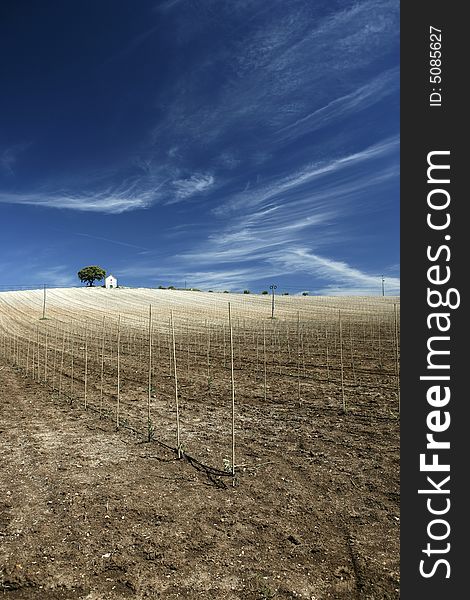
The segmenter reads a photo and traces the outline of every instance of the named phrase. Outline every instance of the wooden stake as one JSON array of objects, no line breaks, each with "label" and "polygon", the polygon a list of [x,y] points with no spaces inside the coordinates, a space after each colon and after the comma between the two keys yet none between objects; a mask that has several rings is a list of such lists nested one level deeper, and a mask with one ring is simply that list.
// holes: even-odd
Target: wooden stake
[{"label": "wooden stake", "polygon": [[297,313],[297,368],[298,396],[298,400],[299,406],[301,403],[301,394],[300,371],[300,315],[298,311]]},{"label": "wooden stake", "polygon": [[326,323],[325,330],[325,334],[326,352],[326,356],[327,376],[327,381],[329,384],[330,380],[330,376],[329,361],[329,356],[328,337],[328,326]]},{"label": "wooden stake", "polygon": [[267,398],[267,364],[266,343],[266,326],[264,322],[263,324],[263,347],[264,369],[264,399],[266,402]]},{"label": "wooden stake", "polygon": [[61,361],[60,365],[59,382],[58,396],[61,397],[62,385],[62,381],[64,362],[65,342],[65,329],[64,327],[62,345]]},{"label": "wooden stake", "polygon": [[70,341],[71,347],[71,381],[70,398],[70,402],[71,404],[73,400],[74,382],[74,339],[73,334],[76,332],[72,331],[71,336],[71,343]]},{"label": "wooden stake", "polygon": [[47,383],[47,376],[48,356],[48,329],[46,326],[45,333],[45,346],[44,367],[44,383]]},{"label": "wooden stake", "polygon": [[121,329],[121,316],[119,313],[118,317],[117,334],[117,354],[116,358],[117,372],[117,392],[116,415],[116,429],[119,429],[120,425],[120,419],[119,421],[120,413],[120,351]]},{"label": "wooden stake", "polygon": [[230,333],[231,362],[231,386],[232,420],[231,432],[232,450],[232,458],[231,462],[232,470],[232,484],[235,485],[235,394],[234,371],[234,364],[233,341],[233,333],[231,315],[231,306],[229,301],[228,306],[229,325]]},{"label": "wooden stake", "polygon": [[39,329],[39,325],[37,325],[37,361],[36,376],[38,383],[40,380],[40,344]]},{"label": "wooden stake", "polygon": [[182,458],[182,452],[180,438],[180,430],[179,411],[178,386],[176,356],[175,336],[174,329],[173,313],[174,312],[170,311],[170,321],[172,338],[173,354],[174,375],[175,387],[176,416],[177,436],[177,452],[178,458]]},{"label": "wooden stake", "polygon": [[381,371],[382,369],[382,365],[381,346],[381,315],[379,312],[378,321],[378,355],[379,367]]},{"label": "wooden stake", "polygon": [[26,358],[26,375],[28,375],[29,366],[29,362],[30,350],[31,340],[28,335],[27,355]]},{"label": "wooden stake", "polygon": [[397,306],[394,302],[394,313],[395,347],[395,366],[396,384],[398,404],[398,411],[400,414],[400,384],[399,361],[399,346],[398,323]]},{"label": "wooden stake", "polygon": [[88,372],[88,329],[86,325],[85,330],[85,337],[84,360],[84,409],[87,410],[87,394]]},{"label": "wooden stake", "polygon": [[[172,357],[171,342],[171,338],[172,322],[170,317],[169,322],[168,340],[169,360],[169,374],[171,378],[172,372]],[[172,315],[172,310],[171,313]]]},{"label": "wooden stake", "polygon": [[58,334],[58,323],[56,322],[55,332],[54,351],[53,371],[52,380],[52,389],[54,392],[55,388],[56,369],[57,361],[57,356]]},{"label": "wooden stake", "polygon": [[346,411],[345,397],[344,388],[344,375],[343,354],[342,331],[341,309],[338,310],[339,324],[339,341],[340,351],[341,373],[341,381],[342,399],[342,403],[343,411]]},{"label": "wooden stake", "polygon": [[209,323],[207,330],[207,381],[208,389],[210,389],[210,381],[211,383],[210,376],[210,356],[211,336],[211,332],[210,325]]},{"label": "wooden stake", "polygon": [[104,371],[105,349],[105,316],[103,317],[102,328],[101,353],[101,362],[100,385],[100,395],[99,414],[99,418],[102,419],[103,397],[103,391]]},{"label": "wooden stake", "polygon": [[147,410],[147,419],[148,439],[149,443],[152,439],[153,433],[152,429],[151,412],[151,403],[152,381],[152,307],[153,306],[149,305],[149,311],[148,334],[148,346],[149,350],[148,355],[148,387]]}]

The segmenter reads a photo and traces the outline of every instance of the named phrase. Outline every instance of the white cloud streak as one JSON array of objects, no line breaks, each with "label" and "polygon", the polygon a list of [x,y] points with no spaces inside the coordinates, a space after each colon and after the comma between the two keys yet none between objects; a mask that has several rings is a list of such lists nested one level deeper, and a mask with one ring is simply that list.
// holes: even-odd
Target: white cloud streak
[{"label": "white cloud streak", "polygon": [[151,193],[147,193],[137,196],[130,197],[122,194],[103,193],[94,193],[89,195],[83,194],[61,194],[52,192],[50,193],[25,193],[15,192],[7,193],[0,193],[0,203],[32,205],[39,207],[44,207],[58,209],[66,209],[85,212],[94,212],[120,214],[127,211],[136,209],[147,208],[151,205],[153,197]]},{"label": "white cloud streak", "polygon": [[399,77],[398,69],[390,69],[362,86],[345,95],[335,99],[318,109],[285,126],[276,132],[278,138],[285,140],[294,139],[307,131],[312,132],[326,127],[333,122],[338,123],[341,119],[367,109],[395,91],[398,87]]},{"label": "white cloud streak", "polygon": [[[369,274],[350,266],[346,262],[331,259],[315,254],[304,248],[297,248],[280,253],[275,260],[287,270],[300,271],[314,275],[317,279],[334,282],[320,288],[317,293],[336,295],[340,293],[348,294],[350,293],[379,294],[381,289],[381,280],[382,274]],[[399,293],[399,279],[395,277],[388,277],[388,285],[391,294]]]},{"label": "white cloud streak", "polygon": [[[392,70],[370,81],[365,81],[359,72],[389,50],[392,43],[397,42],[398,4],[392,0],[369,0],[354,5],[320,20],[316,17],[314,4],[297,3],[290,7],[288,19],[279,19],[277,12],[259,27],[242,34],[235,48],[231,46],[209,56],[187,75],[181,83],[172,88],[167,102],[169,109],[165,118],[154,129],[154,141],[169,136],[204,148],[218,143],[232,132],[245,131],[249,139],[260,127],[271,144],[319,126],[322,118],[330,120],[370,106],[398,88],[397,73]],[[226,63],[230,76],[207,102],[193,102],[198,98],[200,82],[205,82],[212,71],[220,69]],[[290,126],[289,134],[276,137],[276,132]],[[333,88],[338,94],[336,99],[331,97]],[[191,12],[185,17],[191,18]]]},{"label": "white cloud streak", "polygon": [[199,194],[207,190],[213,186],[215,181],[213,175],[195,174],[190,177],[191,178],[177,180],[172,183],[175,189],[175,196],[166,203],[172,203],[187,199],[196,194]]},{"label": "white cloud streak", "polygon": [[[337,174],[349,167],[357,167],[367,162],[389,156],[398,150],[399,142],[398,137],[393,137],[372,145],[361,151],[335,159],[307,166],[295,174],[279,178],[270,184],[261,185],[234,195],[214,211],[219,217],[229,212],[267,204],[270,201],[285,199],[289,195],[306,185],[311,186],[324,177]],[[379,171],[370,169],[367,175],[369,185],[374,182],[378,183],[380,179],[392,177],[397,175],[397,170],[393,168]],[[347,184],[342,191],[345,193],[365,186],[364,177],[354,177]],[[320,196],[329,195],[324,187],[322,190],[314,190],[313,194],[317,202]],[[340,179],[336,179],[332,186],[337,196],[339,196],[337,187],[341,186]],[[312,192],[310,188],[309,199],[312,200]]]}]

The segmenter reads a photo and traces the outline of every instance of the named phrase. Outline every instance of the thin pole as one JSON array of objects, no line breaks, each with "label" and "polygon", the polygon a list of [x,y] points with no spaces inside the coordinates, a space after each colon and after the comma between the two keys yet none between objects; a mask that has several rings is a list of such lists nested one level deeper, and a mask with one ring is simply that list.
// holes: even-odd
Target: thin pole
[{"label": "thin pole", "polygon": [[42,319],[45,319],[46,317],[46,284],[44,284],[43,287],[43,306]]},{"label": "thin pole", "polygon": [[152,377],[152,307],[153,306],[149,305],[149,311],[148,334],[149,353],[148,360],[148,388],[147,411],[147,418],[148,438],[149,443],[152,438],[151,406]]},{"label": "thin pole", "polygon": [[85,327],[85,346],[84,350],[85,354],[84,379],[84,409],[87,410],[87,394],[88,372],[88,329],[89,328]]},{"label": "thin pole", "polygon": [[327,377],[327,381],[329,384],[330,380],[329,359],[328,337],[328,326],[326,323],[325,330],[325,335],[326,353],[326,357]]},{"label": "thin pole", "polygon": [[[31,339],[31,377],[34,381],[35,377],[35,348],[34,333]],[[7,352],[7,347],[5,347],[5,352]]]},{"label": "thin pole", "polygon": [[176,413],[177,435],[177,452],[178,458],[182,458],[182,453],[180,439],[180,429],[179,412],[178,389],[177,371],[176,356],[176,352],[175,337],[174,328],[173,313],[174,312],[170,311],[170,322],[172,338],[173,354],[174,377],[175,383],[175,391]]},{"label": "thin pole", "polygon": [[[171,319],[170,317],[169,324],[168,340],[169,358],[169,374],[171,378],[172,370],[172,360],[171,341]],[[172,315],[172,310],[171,313]]]},{"label": "thin pole", "polygon": [[382,366],[381,345],[381,313],[379,313],[378,320],[378,343],[377,347],[378,355],[379,366],[380,370],[382,370]]},{"label": "thin pole", "polygon": [[40,342],[39,325],[37,325],[37,363],[36,376],[38,383],[40,380]]},{"label": "thin pole", "polygon": [[267,324],[263,323],[263,348],[264,370],[264,399],[266,402],[267,398],[267,364],[266,343],[266,325]]},{"label": "thin pole", "polygon": [[14,361],[15,365],[18,365],[19,363],[18,355],[19,341],[19,335],[15,333],[14,355]]},{"label": "thin pole", "polygon": [[54,350],[53,372],[52,381],[52,389],[54,392],[55,388],[56,366],[57,364],[57,355],[58,335],[58,323],[56,323],[55,333]]},{"label": "thin pole", "polygon": [[297,368],[298,396],[298,400],[299,406],[301,403],[301,394],[300,371],[300,314],[301,313],[297,312]]},{"label": "thin pole", "polygon": [[120,412],[120,349],[121,327],[121,315],[118,315],[117,343],[117,355],[116,359],[117,371],[117,393],[116,416],[116,429],[119,429],[120,424],[119,420]]},{"label": "thin pole", "polygon": [[229,321],[230,335],[231,357],[231,391],[232,413],[231,435],[232,441],[232,469],[233,485],[235,485],[235,418],[235,395],[234,372],[234,366],[233,343],[233,335],[231,315],[231,306],[229,301],[228,306],[228,311]]},{"label": "thin pole", "polygon": [[105,345],[105,317],[104,315],[102,325],[102,332],[101,355],[101,362],[100,385],[100,398],[99,417],[102,418],[103,394],[104,367]]},{"label": "thin pole", "polygon": [[345,399],[344,388],[344,377],[343,354],[342,331],[341,309],[338,310],[339,322],[339,337],[340,351],[341,373],[341,381],[342,397],[342,401],[343,411],[346,411]]},{"label": "thin pole", "polygon": [[46,326],[45,337],[45,347],[44,368],[44,383],[47,383],[47,376],[48,356],[48,329]]},{"label": "thin pole", "polygon": [[[71,341],[71,379],[70,398],[70,402],[71,404],[73,400],[74,380],[74,339],[72,334]],[[74,331],[71,332],[74,333]]]},{"label": "thin pole", "polygon": [[395,340],[395,366],[396,380],[398,403],[398,410],[400,414],[400,385],[399,362],[399,347],[398,324],[397,305],[398,304],[394,303],[394,318]]},{"label": "thin pole", "polygon": [[210,389],[211,378],[210,377],[210,350],[211,338],[211,334],[210,323],[207,328],[207,323],[206,321],[207,333],[207,379],[208,389]]},{"label": "thin pole", "polygon": [[30,348],[31,340],[29,336],[28,337],[27,353],[26,360],[26,374],[28,377],[29,364]]},{"label": "thin pole", "polygon": [[64,327],[63,333],[62,346],[61,358],[60,367],[59,380],[58,397],[61,398],[62,384],[63,369],[64,363],[65,339],[65,329]]}]

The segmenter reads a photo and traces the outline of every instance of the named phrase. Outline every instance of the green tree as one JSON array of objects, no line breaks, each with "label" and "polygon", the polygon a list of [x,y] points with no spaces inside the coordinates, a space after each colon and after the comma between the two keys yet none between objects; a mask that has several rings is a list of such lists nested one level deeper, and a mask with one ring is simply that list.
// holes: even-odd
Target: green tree
[{"label": "green tree", "polygon": [[91,287],[95,281],[103,280],[106,276],[106,272],[100,267],[95,265],[93,266],[88,266],[81,269],[77,274],[79,279],[86,284]]}]

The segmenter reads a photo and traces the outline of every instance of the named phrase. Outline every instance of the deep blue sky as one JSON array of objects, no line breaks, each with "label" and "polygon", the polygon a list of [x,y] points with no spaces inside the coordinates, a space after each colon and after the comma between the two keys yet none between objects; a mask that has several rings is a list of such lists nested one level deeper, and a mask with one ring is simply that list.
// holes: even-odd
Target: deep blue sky
[{"label": "deep blue sky", "polygon": [[303,290],[323,294],[380,294],[383,273],[388,293],[398,293],[399,243],[399,0],[320,1],[306,0],[60,0],[3,0],[0,6],[0,52],[2,92],[0,96],[0,284],[78,285],[76,273],[81,267],[96,263],[117,276],[122,285],[186,285],[205,289],[260,290],[274,282],[291,293]]}]

